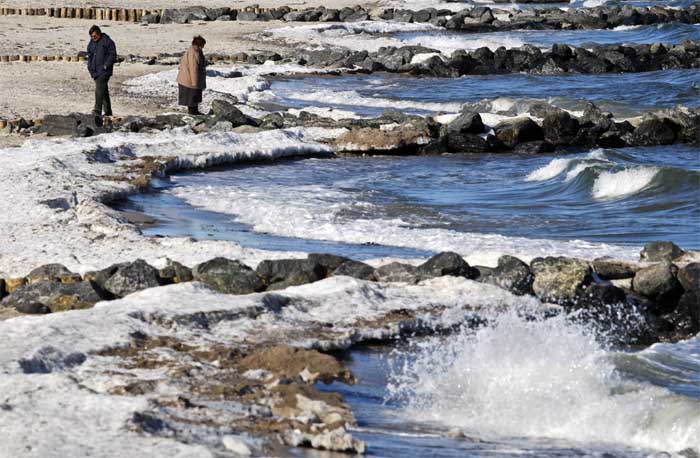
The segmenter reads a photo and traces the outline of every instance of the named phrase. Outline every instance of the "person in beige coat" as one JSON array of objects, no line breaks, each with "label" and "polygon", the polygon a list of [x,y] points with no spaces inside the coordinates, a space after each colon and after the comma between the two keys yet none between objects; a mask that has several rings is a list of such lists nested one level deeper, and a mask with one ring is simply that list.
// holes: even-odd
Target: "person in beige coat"
[{"label": "person in beige coat", "polygon": [[201,36],[195,36],[192,42],[192,45],[184,54],[180,62],[177,80],[179,91],[179,95],[178,100],[180,105],[188,107],[188,113],[194,115],[200,115],[198,108],[199,103],[201,103],[203,91],[206,87],[206,61],[202,50],[207,41]]}]

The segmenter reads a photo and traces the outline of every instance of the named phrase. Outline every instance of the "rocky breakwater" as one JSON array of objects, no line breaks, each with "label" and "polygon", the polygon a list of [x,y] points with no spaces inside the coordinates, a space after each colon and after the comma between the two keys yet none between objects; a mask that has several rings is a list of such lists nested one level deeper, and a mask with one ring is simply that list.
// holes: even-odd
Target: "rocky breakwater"
[{"label": "rocky breakwater", "polygon": [[590,49],[563,44],[555,44],[549,49],[544,51],[532,45],[509,49],[501,47],[493,51],[486,46],[472,51],[458,50],[448,56],[435,49],[420,46],[384,47],[375,52],[342,50],[301,50],[289,58],[295,63],[317,67],[349,68],[371,73],[381,71],[433,77],[455,77],[467,75],[505,74],[519,72],[544,74],[581,73],[587,74],[643,72],[673,69],[688,69],[700,67],[700,42],[688,40],[678,45],[651,44],[594,46]]},{"label": "rocky breakwater", "polygon": [[388,21],[414,23],[426,23],[452,30],[470,32],[487,32],[530,29],[535,30],[608,29],[613,27],[676,22],[695,24],[700,22],[700,7],[696,5],[679,8],[661,6],[643,7],[627,5],[602,6],[591,8],[542,8],[516,11],[478,6],[455,12],[449,9],[426,8],[418,10],[379,7],[370,9],[361,6],[347,7],[339,9],[322,7],[298,9],[287,6],[272,8],[248,8],[240,10],[225,7],[209,8],[198,6],[176,9],[166,9],[160,12],[143,15],[140,21],[144,23],[189,23],[197,21],[274,21],[297,22],[337,22]]},{"label": "rocky breakwater", "polygon": [[[631,120],[616,120],[611,113],[602,111],[594,103],[588,103],[580,117],[547,103],[534,103],[529,108],[529,114],[504,120],[491,126],[485,124],[480,115],[467,106],[459,113],[447,118],[411,115],[395,110],[387,110],[379,117],[367,119],[333,119],[302,111],[297,115],[284,112],[271,113],[261,118],[248,117],[234,104],[235,100],[216,100],[209,115],[195,116],[176,114],[158,116],[154,118],[134,117],[113,120],[109,125],[91,127],[92,117],[80,114],[54,115],[45,118],[40,126],[28,127],[20,132],[28,134],[88,136],[98,133],[121,131],[143,133],[188,126],[196,133],[217,132],[253,133],[262,131],[298,127],[319,127],[340,130],[340,134],[331,142],[336,154],[419,154],[512,152],[521,153],[538,153],[551,152],[560,147],[588,147],[621,148],[631,146],[649,146],[679,143],[697,144],[700,140],[700,109],[680,107],[649,113]],[[143,185],[147,185],[150,173],[163,173],[162,167],[158,166],[158,157],[142,163]],[[88,155],[91,161],[113,161],[98,149]]]},{"label": "rocky breakwater", "polygon": [[[633,316],[638,320],[629,335],[619,335],[620,340],[645,343],[686,338],[700,332],[700,265],[697,261],[698,253],[687,253],[671,242],[654,242],[644,246],[638,264],[603,258],[591,261],[561,257],[535,258],[528,264],[515,257],[505,255],[499,258],[497,267],[471,266],[456,253],[448,252],[437,254],[419,265],[395,262],[377,267],[344,257],[328,254],[310,254],[307,258],[264,260],[254,269],[236,260],[215,258],[190,268],[171,259],[160,270],[141,260],[112,265],[102,270],[79,275],[58,264],[40,266],[21,278],[0,279],[0,307],[11,308],[23,314],[44,314],[92,307],[97,302],[115,300],[143,290],[176,283],[199,282],[222,294],[244,295],[268,291],[281,291],[289,287],[314,283],[330,277],[345,276],[371,282],[415,284],[444,276],[455,276],[497,286],[517,296],[532,295],[544,303],[557,304],[564,313],[584,312],[586,319],[602,321],[612,326]],[[417,314],[406,313],[401,319],[417,319]]]}]

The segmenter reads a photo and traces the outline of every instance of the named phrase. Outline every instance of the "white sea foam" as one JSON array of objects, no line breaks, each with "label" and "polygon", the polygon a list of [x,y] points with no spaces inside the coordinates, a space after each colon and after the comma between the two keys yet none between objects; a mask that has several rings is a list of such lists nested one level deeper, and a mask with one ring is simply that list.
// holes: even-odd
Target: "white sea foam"
[{"label": "white sea foam", "polygon": [[488,439],[511,437],[543,437],[589,443],[604,443],[674,452],[690,447],[700,450],[700,401],[676,395],[661,387],[622,380],[611,359],[612,355],[596,341],[594,333],[561,317],[544,320],[525,319],[513,311],[494,317],[490,325],[475,331],[466,330],[448,339],[435,339],[423,345],[416,360],[409,359],[397,369],[389,390],[394,397],[406,402],[405,416],[412,421],[429,421],[464,430],[467,435]]},{"label": "white sea foam", "polygon": [[331,105],[367,107],[378,108],[389,108],[409,110],[419,110],[439,112],[439,111],[456,112],[461,110],[462,104],[458,103],[418,102],[420,101],[390,99],[379,97],[370,97],[364,96],[356,91],[343,91],[321,90],[310,92],[297,92],[286,95],[290,99],[321,103]]},{"label": "white sea foam", "polygon": [[538,240],[492,234],[464,233],[444,229],[420,227],[420,222],[376,217],[343,217],[349,212],[365,211],[368,204],[356,195],[339,189],[320,186],[275,186],[267,183],[260,186],[182,187],[174,188],[171,192],[196,207],[231,215],[238,221],[249,225],[256,231],[284,236],[358,244],[375,243],[383,245],[436,251],[454,251],[461,254],[471,264],[494,265],[501,254],[511,254],[527,260],[544,255],[566,255],[586,258],[607,255],[619,258],[632,259],[639,253],[636,248],[614,246],[576,240],[570,241]]},{"label": "white sea foam", "polygon": [[643,190],[649,186],[659,171],[658,167],[638,167],[621,170],[617,172],[607,171],[602,172],[594,182],[592,190],[592,195],[595,199],[602,200],[609,200],[621,198],[635,194]]},{"label": "white sea foam", "polygon": [[533,171],[526,177],[526,181],[546,181],[554,178],[560,175],[568,168],[572,161],[572,159],[558,158],[552,160],[546,165]]}]

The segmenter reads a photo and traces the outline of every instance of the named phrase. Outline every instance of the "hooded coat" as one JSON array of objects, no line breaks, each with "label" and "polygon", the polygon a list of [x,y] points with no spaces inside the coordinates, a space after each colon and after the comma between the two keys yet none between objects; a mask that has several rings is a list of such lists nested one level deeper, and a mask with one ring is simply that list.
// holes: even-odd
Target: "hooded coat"
[{"label": "hooded coat", "polygon": [[116,45],[113,41],[107,34],[103,33],[97,42],[90,41],[87,48],[88,58],[88,68],[93,80],[105,75],[112,76],[113,72],[113,67],[117,59]]}]

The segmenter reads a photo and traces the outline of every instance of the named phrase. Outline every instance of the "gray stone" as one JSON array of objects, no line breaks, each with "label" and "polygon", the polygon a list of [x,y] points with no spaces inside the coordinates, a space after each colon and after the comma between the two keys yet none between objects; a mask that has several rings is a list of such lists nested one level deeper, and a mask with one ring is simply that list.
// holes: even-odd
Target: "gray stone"
[{"label": "gray stone", "polygon": [[372,281],[376,281],[375,270],[371,265],[352,260],[348,260],[340,265],[338,268],[333,271],[332,276],[347,276],[359,279]]},{"label": "gray stone", "polygon": [[679,269],[677,277],[683,289],[687,291],[695,289],[700,289],[700,263],[696,262],[692,262]]},{"label": "gray stone", "polygon": [[658,314],[668,313],[674,309],[683,291],[681,284],[678,282],[677,277],[678,268],[669,262],[665,262],[641,269],[637,272],[632,282],[633,290],[645,296],[651,300],[656,304],[655,313]]},{"label": "gray stone", "polygon": [[479,268],[480,275],[478,281],[498,286],[511,292],[517,295],[533,294],[532,286],[534,278],[528,265],[519,259],[508,255],[504,255],[499,258],[497,267],[484,272]]},{"label": "gray stone", "polygon": [[6,307],[13,307],[21,313],[44,313],[89,308],[98,302],[109,298],[101,292],[91,282],[87,281],[72,283],[60,283],[52,281],[40,281],[35,283],[24,285],[2,300],[2,305]]},{"label": "gray stone", "polygon": [[668,145],[674,143],[676,136],[672,122],[666,118],[662,119],[654,118],[642,122],[637,128],[632,135],[631,143],[636,146]]},{"label": "gray stone", "polygon": [[591,268],[587,262],[582,260],[562,257],[548,257],[544,258],[535,258],[530,265],[531,270],[534,275],[533,288],[535,295],[543,301],[565,305],[575,305],[580,291],[592,282]]},{"label": "gray stone", "polygon": [[148,288],[160,286],[161,284],[158,270],[148,264],[144,260],[138,259],[131,263],[125,263],[118,265],[116,269],[103,284],[104,289],[117,297],[124,297],[135,292]]},{"label": "gray stone", "polygon": [[645,245],[640,254],[640,261],[652,262],[673,261],[686,253],[682,249],[672,242],[668,241],[658,241],[656,242],[652,242]]},{"label": "gray stone", "polygon": [[192,271],[194,280],[201,282],[222,293],[231,294],[247,294],[262,291],[265,285],[257,273],[247,266],[236,260],[232,260],[222,257],[218,257],[195,266]]},{"label": "gray stone", "polygon": [[81,281],[80,275],[74,273],[61,264],[47,264],[34,269],[27,275],[27,279],[28,283],[33,283],[41,281],[56,281],[69,283],[72,282]]},{"label": "gray stone", "polygon": [[397,262],[392,262],[392,263],[379,267],[376,271],[376,275],[377,281],[386,282],[396,282],[417,283],[420,279],[420,275],[415,266]]},{"label": "gray stone", "polygon": [[155,24],[159,23],[160,17],[160,15],[155,13],[152,13],[144,15],[141,18],[141,23],[148,24]]},{"label": "gray stone", "polygon": [[320,280],[325,277],[325,268],[320,264],[307,259],[282,259],[280,260],[263,260],[257,267],[256,272],[260,276],[267,286],[267,290],[276,290],[283,289],[289,286],[295,286],[314,282]]},{"label": "gray stone", "polygon": [[179,262],[168,259],[166,266],[158,271],[159,276],[164,283],[178,283],[189,282],[193,280],[192,270]]},{"label": "gray stone", "polygon": [[339,266],[348,261],[350,261],[350,259],[346,257],[331,254],[321,253],[312,253],[307,256],[307,258],[311,263],[320,265],[325,269],[324,276],[328,276],[332,274]]},{"label": "gray stone", "polygon": [[453,133],[472,134],[479,134],[484,132],[485,126],[479,114],[475,112],[465,109],[463,109],[459,116],[452,121],[447,126],[448,135]]},{"label": "gray stone", "polygon": [[574,304],[576,308],[586,308],[597,307],[614,304],[625,304],[626,300],[626,294],[622,289],[610,283],[592,283],[582,287],[578,292],[576,303]]},{"label": "gray stone", "polygon": [[577,119],[571,117],[568,112],[564,111],[558,112],[551,112],[546,115],[544,119],[542,128],[544,132],[544,139],[555,145],[568,145],[572,143],[576,137],[579,127],[579,123]]},{"label": "gray stone", "polygon": [[214,125],[219,122],[224,121],[230,122],[232,127],[237,127],[243,125],[258,126],[260,122],[244,114],[234,105],[228,101],[217,99],[212,102],[211,109],[213,117],[211,124]]},{"label": "gray stone", "polygon": [[542,140],[544,140],[542,128],[528,117],[522,117],[504,121],[495,126],[496,137],[505,145],[512,148],[520,143]]},{"label": "gray stone", "polygon": [[475,269],[471,268],[467,262],[458,254],[453,252],[442,252],[430,258],[424,263],[417,267],[417,272],[424,278],[432,278],[444,276],[451,276],[464,277],[470,279],[474,279],[479,276],[479,272]]},{"label": "gray stone", "polygon": [[622,261],[619,261],[607,258],[599,258],[592,261],[592,266],[595,273],[603,280],[615,280],[633,278],[635,274],[641,267],[639,265]]}]

